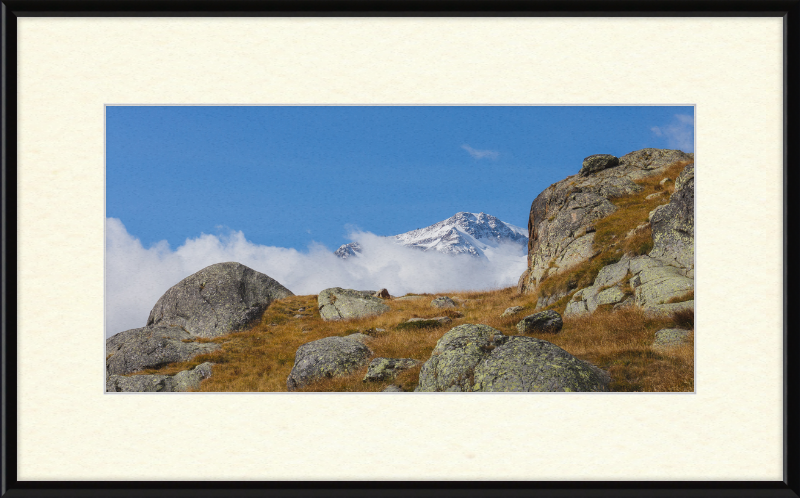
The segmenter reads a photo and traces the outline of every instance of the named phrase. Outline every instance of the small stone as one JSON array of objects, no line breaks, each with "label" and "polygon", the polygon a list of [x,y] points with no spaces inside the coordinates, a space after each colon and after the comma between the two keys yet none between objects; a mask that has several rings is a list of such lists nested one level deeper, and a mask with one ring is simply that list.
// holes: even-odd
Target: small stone
[{"label": "small stone", "polygon": [[519,332],[523,334],[540,332],[555,333],[559,332],[564,324],[562,318],[555,310],[547,310],[526,317],[518,323],[516,327]]},{"label": "small stone", "polygon": [[508,308],[502,313],[501,317],[505,317],[512,316],[519,313],[520,312],[524,309],[522,306],[514,306]]},{"label": "small stone", "polygon": [[452,308],[456,306],[454,301],[450,297],[442,296],[443,297],[438,297],[431,301],[431,306],[438,308]]}]

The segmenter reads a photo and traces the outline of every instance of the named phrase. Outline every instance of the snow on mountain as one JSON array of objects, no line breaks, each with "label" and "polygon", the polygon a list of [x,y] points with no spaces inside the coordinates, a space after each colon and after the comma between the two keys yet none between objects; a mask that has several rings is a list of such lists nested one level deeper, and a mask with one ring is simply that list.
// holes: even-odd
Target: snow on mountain
[{"label": "snow on mountain", "polygon": [[[514,243],[525,247],[529,239],[527,230],[504,222],[493,216],[483,213],[477,213],[460,212],[452,217],[425,228],[419,229],[393,236],[387,237],[404,246],[415,248],[425,251],[436,251],[449,254],[467,254],[477,257],[486,257],[486,251],[506,243]],[[342,246],[334,253],[341,258],[345,259],[361,254],[361,248],[357,241]]]}]

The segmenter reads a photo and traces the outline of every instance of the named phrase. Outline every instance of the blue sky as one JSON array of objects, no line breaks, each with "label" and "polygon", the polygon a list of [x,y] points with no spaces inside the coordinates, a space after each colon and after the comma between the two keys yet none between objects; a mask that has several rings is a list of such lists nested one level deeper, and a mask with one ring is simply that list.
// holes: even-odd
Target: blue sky
[{"label": "blue sky", "polygon": [[485,212],[525,228],[531,201],[547,186],[579,171],[583,157],[598,153],[623,154],[646,147],[693,149],[693,108],[656,106],[533,107],[525,106],[171,106],[111,106],[106,108],[106,216],[119,219],[146,248],[165,239],[173,249],[194,236],[242,231],[252,243],[304,250],[313,241],[333,250],[347,241],[348,228],[353,227],[379,235],[393,235],[433,224],[461,211]]},{"label": "blue sky", "polygon": [[[112,106],[106,108],[106,335],[145,325],[150,309],[163,293],[184,278],[211,264],[234,260],[272,277],[298,295],[311,295],[334,286],[366,290],[388,289],[393,294],[503,288],[515,285],[527,265],[525,245],[503,246],[486,259],[414,251],[377,236],[395,235],[439,222],[461,211],[484,212],[526,229],[531,201],[547,186],[579,171],[584,157],[598,153],[620,155],[646,147],[691,149],[693,140],[693,107],[332,107],[190,107]],[[331,251],[355,239],[365,248],[360,257],[341,260]]]}]

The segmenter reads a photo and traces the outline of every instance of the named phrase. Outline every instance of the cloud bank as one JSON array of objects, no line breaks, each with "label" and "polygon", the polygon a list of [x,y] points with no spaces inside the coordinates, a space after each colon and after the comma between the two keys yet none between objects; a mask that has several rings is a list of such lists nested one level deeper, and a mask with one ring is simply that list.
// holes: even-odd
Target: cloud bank
[{"label": "cloud bank", "polygon": [[468,152],[473,158],[477,160],[485,158],[496,160],[499,156],[499,152],[491,150],[478,150],[473,148],[466,144],[461,147]]},{"label": "cloud bank", "polygon": [[656,126],[650,129],[656,136],[666,138],[669,147],[687,152],[693,152],[694,144],[694,118],[689,115],[677,114],[672,124],[660,127]]},{"label": "cloud bank", "polygon": [[326,288],[337,286],[362,290],[376,290],[387,288],[392,295],[402,295],[409,292],[435,292],[500,288],[514,285],[526,267],[525,247],[511,243],[486,251],[487,259],[480,259],[465,255],[449,255],[403,247],[387,239],[367,232],[351,231],[349,238],[362,246],[361,257],[342,260],[321,244],[311,244],[307,251],[259,245],[248,241],[240,230],[221,236],[203,234],[187,241],[173,251],[165,240],[147,249],[129,232],[118,218],[106,218],[106,337],[128,329],[144,326],[151,309],[164,292],[184,278],[214,263],[236,261],[272,277],[297,295],[316,294]]}]

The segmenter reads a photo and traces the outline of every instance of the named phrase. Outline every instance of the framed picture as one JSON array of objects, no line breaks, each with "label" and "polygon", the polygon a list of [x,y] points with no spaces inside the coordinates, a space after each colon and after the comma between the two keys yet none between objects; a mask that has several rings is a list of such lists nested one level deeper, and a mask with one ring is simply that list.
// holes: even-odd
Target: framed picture
[{"label": "framed picture", "polygon": [[[797,369],[790,360],[799,342],[788,333],[786,171],[797,162],[798,2],[686,3],[679,2],[446,4],[223,2],[190,5],[179,2],[45,3],[7,0],[3,3],[4,163],[3,493],[12,496],[215,496],[219,495],[318,496],[365,494],[451,496],[798,496]],[[452,108],[511,109],[547,106],[691,109],[696,176],[696,327],[693,388],[680,395],[663,393],[428,395],[202,393],[115,396],[101,389],[110,298],[133,301],[138,294],[109,288],[109,262],[127,262],[108,247],[115,185],[130,184],[127,206],[139,229],[124,226],[130,239],[153,248],[142,227],[171,225],[159,217],[179,198],[204,202],[199,178],[225,163],[219,157],[164,188],[157,180],[163,159],[140,134],[149,132],[174,153],[163,167],[202,161],[209,147],[188,151],[174,122],[156,117],[128,129],[111,120],[132,109],[174,109],[188,114],[182,124],[215,135],[197,113],[204,109],[305,109]],[[675,122],[607,120],[598,125],[628,136],[676,134],[685,112],[674,112]],[[464,140],[456,150],[490,175],[498,173],[502,150]],[[534,141],[548,137],[544,114],[534,126],[520,118],[518,128],[486,119],[486,136],[506,129]],[[538,183],[515,177],[507,182],[508,193],[523,198],[523,215],[541,190]],[[298,145],[297,159],[332,155],[340,144]],[[246,189],[270,197],[270,178],[255,175]],[[301,159],[294,168],[283,167],[282,182],[304,182]],[[395,157],[410,156],[422,145],[392,141]],[[288,123],[267,115],[251,119],[252,127],[265,127],[265,119],[285,128]],[[397,182],[416,174],[396,162]],[[127,264],[127,274],[163,268]],[[350,190],[341,202],[362,203]],[[362,208],[376,210],[375,195]],[[220,184],[230,198],[237,190]]]}]

